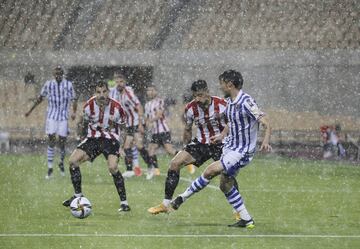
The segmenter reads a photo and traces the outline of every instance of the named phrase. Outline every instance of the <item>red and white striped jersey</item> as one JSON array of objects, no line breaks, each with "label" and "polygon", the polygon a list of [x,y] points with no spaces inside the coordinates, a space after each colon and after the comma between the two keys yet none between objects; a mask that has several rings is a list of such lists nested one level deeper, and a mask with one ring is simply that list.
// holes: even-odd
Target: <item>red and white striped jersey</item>
[{"label": "red and white striped jersey", "polygon": [[102,137],[110,139],[115,139],[119,140],[119,126],[121,123],[125,123],[126,117],[124,110],[121,106],[119,102],[111,98],[107,106],[102,111],[99,107],[96,102],[96,97],[94,96],[88,100],[85,104],[83,109],[84,115],[84,119],[89,122],[88,126],[87,137],[92,138],[97,138]]},{"label": "red and white striped jersey", "polygon": [[[159,111],[164,111],[165,109],[164,104],[164,100],[160,98],[157,97],[149,101],[145,104],[145,116],[148,120],[148,118],[152,119],[156,117],[156,113]],[[157,134],[167,132],[171,131],[170,130],[167,124],[164,113],[163,113],[160,119],[157,120],[151,123],[151,133],[153,134]]]},{"label": "red and white striped jersey", "polygon": [[138,126],[139,122],[139,116],[137,110],[137,106],[141,104],[138,98],[134,93],[133,89],[129,86],[126,86],[123,91],[123,92],[120,93],[116,88],[116,87],[110,89],[110,93],[109,96],[114,99],[118,101],[124,109],[125,112],[127,117],[126,122],[126,127]]},{"label": "red and white striped jersey", "polygon": [[219,134],[223,130],[226,123],[226,119],[224,113],[226,106],[226,101],[223,99],[215,96],[211,96],[211,103],[208,108],[204,109],[198,105],[198,103],[194,100],[187,104],[185,111],[184,117],[186,124],[191,125],[195,122],[195,124],[197,127],[197,140],[203,144],[210,144],[210,137]]}]

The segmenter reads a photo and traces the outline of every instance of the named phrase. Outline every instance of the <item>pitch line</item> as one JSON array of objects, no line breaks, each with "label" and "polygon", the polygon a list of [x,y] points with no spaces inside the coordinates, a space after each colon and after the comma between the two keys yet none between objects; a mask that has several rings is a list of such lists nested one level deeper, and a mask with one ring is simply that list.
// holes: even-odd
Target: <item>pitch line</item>
[{"label": "pitch line", "polygon": [[275,234],[271,235],[269,234],[247,235],[240,235],[212,234],[203,234],[199,235],[187,234],[96,234],[98,233],[90,234],[61,234],[57,233],[51,234],[22,234],[0,234],[0,237],[123,237],[146,238],[152,237],[157,238],[346,238],[351,238],[360,239],[360,235],[325,235],[291,234]]}]

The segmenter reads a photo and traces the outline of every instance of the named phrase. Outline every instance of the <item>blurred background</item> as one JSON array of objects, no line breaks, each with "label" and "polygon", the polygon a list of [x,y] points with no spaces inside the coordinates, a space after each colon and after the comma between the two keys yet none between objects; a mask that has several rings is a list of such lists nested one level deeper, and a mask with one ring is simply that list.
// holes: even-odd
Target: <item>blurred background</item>
[{"label": "blurred background", "polygon": [[[45,119],[46,102],[41,104],[27,120],[23,115],[30,107],[46,80],[52,79],[52,70],[57,65],[62,65],[66,71],[66,77],[73,81],[80,103],[78,113],[81,114],[81,105],[91,94],[93,82],[100,78],[111,80],[115,69],[121,69],[128,78],[142,102],[146,101],[144,90],[149,83],[157,84],[161,97],[168,99],[168,111],[173,140],[179,147],[183,127],[181,119],[185,96],[189,94],[190,83],[201,78],[208,82],[212,94],[222,96],[218,86],[218,75],[229,69],[239,70],[244,75],[244,90],[255,98],[260,107],[269,115],[273,128],[272,142],[276,153],[292,156],[301,156],[313,158],[323,158],[323,142],[320,126],[340,126],[339,136],[347,152],[345,159],[354,161],[359,160],[360,118],[360,2],[356,0],[253,0],[151,0],[147,1],[129,0],[1,0],[0,5],[0,131],[1,153],[43,152],[46,148]],[[70,121],[70,144],[76,144],[76,121]]]}]

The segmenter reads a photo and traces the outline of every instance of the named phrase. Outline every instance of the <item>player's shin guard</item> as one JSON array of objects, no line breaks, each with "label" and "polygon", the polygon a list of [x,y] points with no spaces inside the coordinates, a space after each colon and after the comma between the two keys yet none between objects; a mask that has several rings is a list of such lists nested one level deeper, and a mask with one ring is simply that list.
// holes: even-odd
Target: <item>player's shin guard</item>
[{"label": "player's shin guard", "polygon": [[172,199],[174,192],[177,186],[179,181],[180,175],[177,171],[171,170],[169,170],[168,173],[165,183],[165,199],[170,200]]},{"label": "player's shin guard", "polygon": [[81,186],[81,173],[80,168],[73,165],[70,165],[70,170],[71,180],[74,188],[75,194],[77,194],[82,193]]},{"label": "player's shin guard", "polygon": [[242,198],[238,190],[233,186],[228,193],[225,194],[226,197],[229,203],[236,211],[240,213],[241,219],[248,220],[252,219],[251,218],[251,217],[246,209]]},{"label": "player's shin guard", "polygon": [[121,201],[126,201],[126,192],[124,180],[120,172],[119,171],[114,174],[112,174],[113,180],[115,185]]},{"label": "player's shin guard", "polygon": [[132,161],[133,159],[132,150],[133,149],[129,148],[124,150],[125,154],[125,163],[127,170],[127,171],[131,171],[132,169]]},{"label": "player's shin guard", "polygon": [[149,156],[149,162],[152,167],[157,168],[158,168],[157,156],[155,155],[151,156]]},{"label": "player's shin guard", "polygon": [[149,168],[150,166],[150,160],[148,152],[145,148],[144,146],[143,148],[139,149],[139,151],[143,159],[148,166]]},{"label": "player's shin guard", "polygon": [[195,193],[198,192],[204,188],[209,184],[209,180],[207,179],[202,175],[201,176],[194,180],[191,184],[186,190],[183,194],[179,195],[182,196],[184,200],[185,200]]}]

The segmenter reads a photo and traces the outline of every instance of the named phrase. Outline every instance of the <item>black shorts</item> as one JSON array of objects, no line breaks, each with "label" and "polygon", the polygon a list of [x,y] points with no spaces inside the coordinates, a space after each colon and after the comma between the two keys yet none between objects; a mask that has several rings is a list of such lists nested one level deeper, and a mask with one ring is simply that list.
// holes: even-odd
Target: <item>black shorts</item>
[{"label": "black shorts", "polygon": [[139,128],[137,124],[136,126],[134,126],[126,127],[126,135],[130,136],[134,136],[134,134],[139,132]]},{"label": "black shorts", "polygon": [[187,152],[196,160],[194,164],[194,165],[198,167],[202,165],[204,163],[211,158],[215,161],[221,160],[220,159],[222,152],[223,145],[222,143],[216,144],[203,144],[199,142],[195,139],[190,143],[185,146],[184,149]]},{"label": "black shorts", "polygon": [[85,138],[77,147],[77,148],[82,150],[86,152],[92,162],[98,155],[103,154],[106,159],[107,159],[109,155],[114,155],[119,157],[119,153],[120,143],[116,139],[98,138]]},{"label": "black shorts", "polygon": [[162,132],[164,133],[152,134],[150,143],[161,145],[167,144],[171,144],[171,136],[170,132]]}]

